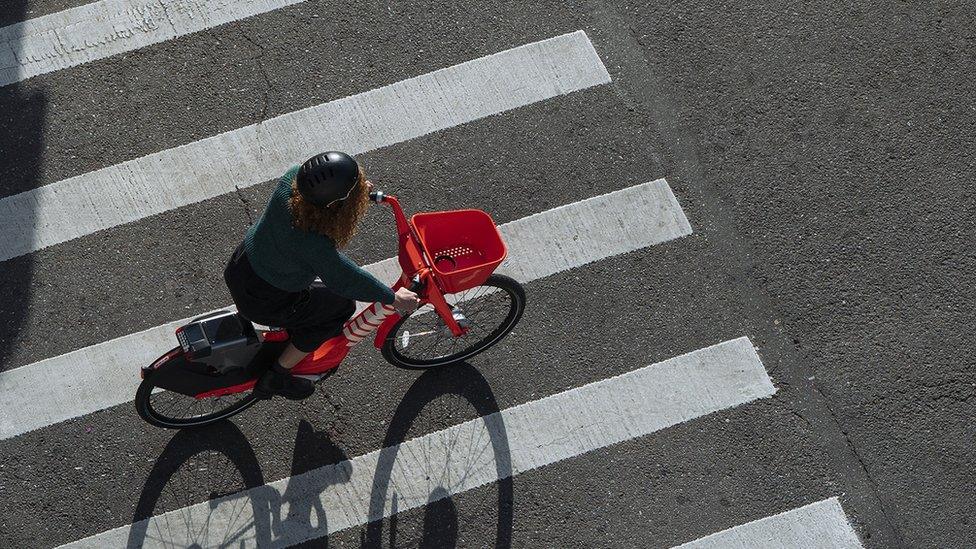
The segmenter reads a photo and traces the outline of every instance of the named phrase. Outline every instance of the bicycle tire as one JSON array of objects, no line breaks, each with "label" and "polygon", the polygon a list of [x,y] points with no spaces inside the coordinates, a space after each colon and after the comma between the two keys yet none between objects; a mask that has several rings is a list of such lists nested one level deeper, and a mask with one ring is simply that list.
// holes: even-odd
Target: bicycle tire
[{"label": "bicycle tire", "polygon": [[[142,419],[154,426],[172,429],[182,429],[206,426],[230,417],[246,409],[255,403],[258,399],[251,393],[244,395],[237,401],[225,407],[214,410],[210,413],[188,418],[178,418],[166,415],[153,406],[153,390],[156,386],[153,382],[153,377],[150,373],[141,383],[136,393],[135,402],[136,411]],[[190,402],[194,397],[181,395]],[[177,393],[167,392],[174,395]]]},{"label": "bicycle tire", "polygon": [[[524,312],[526,299],[524,289],[516,280],[504,275],[492,274],[482,285],[472,289],[487,287],[495,288],[505,293],[510,299],[509,311],[502,322],[486,336],[477,342],[459,351],[443,356],[427,359],[411,358],[399,351],[396,344],[397,340],[402,338],[401,331],[404,325],[413,318],[413,314],[402,317],[388,333],[381,348],[382,356],[394,366],[407,369],[426,369],[449,365],[469,359],[486,350],[505,337],[516,325]],[[438,318],[436,312],[428,312]],[[446,294],[446,299],[455,294]]]}]

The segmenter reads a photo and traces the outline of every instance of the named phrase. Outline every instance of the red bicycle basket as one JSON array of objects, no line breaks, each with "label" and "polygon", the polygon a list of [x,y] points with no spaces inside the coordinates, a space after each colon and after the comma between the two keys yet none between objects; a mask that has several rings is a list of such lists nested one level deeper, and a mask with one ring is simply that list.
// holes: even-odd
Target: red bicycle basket
[{"label": "red bicycle basket", "polygon": [[446,293],[454,293],[481,285],[507,256],[507,249],[492,218],[485,211],[469,209],[415,214],[411,219],[423,246],[433,263],[434,270]]}]

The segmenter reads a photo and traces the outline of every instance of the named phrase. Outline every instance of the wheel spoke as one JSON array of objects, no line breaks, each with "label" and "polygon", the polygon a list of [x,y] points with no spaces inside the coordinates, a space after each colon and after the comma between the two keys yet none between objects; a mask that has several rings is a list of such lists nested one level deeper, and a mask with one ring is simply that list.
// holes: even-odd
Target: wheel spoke
[{"label": "wheel spoke", "polygon": [[168,424],[176,425],[183,424],[196,424],[221,416],[230,410],[240,406],[250,398],[249,393],[244,392],[201,399],[171,391],[162,391],[150,395],[148,405],[150,413],[158,419]]},{"label": "wheel spoke", "polygon": [[[514,325],[521,313],[521,289],[516,293],[512,287],[518,284],[509,279],[500,284],[489,280],[486,284],[454,294],[444,296],[449,307],[459,309],[469,323],[468,331],[462,336],[453,336],[437,312],[425,309],[402,320],[388,345],[395,360],[414,367],[426,367],[451,362],[475,354],[493,343]],[[404,333],[408,334],[406,346],[403,340]]]}]

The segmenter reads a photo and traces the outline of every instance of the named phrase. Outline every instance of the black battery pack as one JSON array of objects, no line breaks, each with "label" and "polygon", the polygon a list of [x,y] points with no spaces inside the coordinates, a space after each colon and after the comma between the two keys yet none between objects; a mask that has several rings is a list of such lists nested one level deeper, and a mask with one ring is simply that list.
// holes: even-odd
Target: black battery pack
[{"label": "black battery pack", "polygon": [[247,367],[260,346],[259,338],[252,323],[237,313],[230,311],[220,311],[196,319],[176,330],[178,340],[189,361],[207,365],[217,372],[222,373]]}]

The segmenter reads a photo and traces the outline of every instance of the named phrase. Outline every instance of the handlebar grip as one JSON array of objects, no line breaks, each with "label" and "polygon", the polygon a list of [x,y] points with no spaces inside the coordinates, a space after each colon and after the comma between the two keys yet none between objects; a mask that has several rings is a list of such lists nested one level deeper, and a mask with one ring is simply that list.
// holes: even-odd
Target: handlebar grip
[{"label": "handlebar grip", "polygon": [[384,201],[386,197],[385,193],[382,191],[371,191],[369,194],[369,198],[372,202],[376,203],[380,203]]},{"label": "handlebar grip", "polygon": [[419,293],[423,290],[424,286],[423,282],[419,276],[415,276],[412,280],[410,286],[407,288],[412,292]]}]

